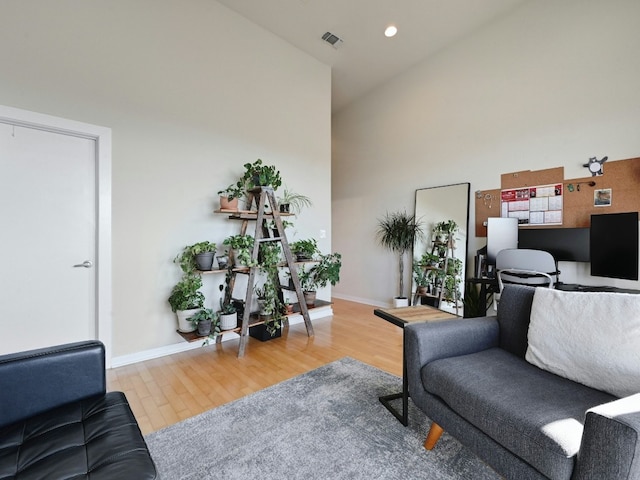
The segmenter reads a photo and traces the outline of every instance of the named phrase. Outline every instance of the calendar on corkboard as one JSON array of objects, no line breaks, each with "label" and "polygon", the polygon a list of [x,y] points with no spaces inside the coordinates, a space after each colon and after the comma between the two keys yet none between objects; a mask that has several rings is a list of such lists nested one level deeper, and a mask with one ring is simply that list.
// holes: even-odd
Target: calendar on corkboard
[{"label": "calendar on corkboard", "polygon": [[563,183],[555,184],[530,186],[518,188],[513,188],[501,190],[500,204],[501,208],[501,217],[518,219],[518,224],[522,226],[531,225],[539,226],[562,225],[563,221]]}]

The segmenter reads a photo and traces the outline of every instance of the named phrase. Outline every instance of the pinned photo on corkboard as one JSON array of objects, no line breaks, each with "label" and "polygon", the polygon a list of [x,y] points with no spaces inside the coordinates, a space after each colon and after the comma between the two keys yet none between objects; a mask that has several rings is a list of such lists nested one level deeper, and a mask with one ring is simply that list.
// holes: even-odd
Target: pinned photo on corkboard
[{"label": "pinned photo on corkboard", "polygon": [[612,189],[611,188],[607,189],[596,189],[594,192],[594,207],[602,207],[611,206],[612,196]]}]

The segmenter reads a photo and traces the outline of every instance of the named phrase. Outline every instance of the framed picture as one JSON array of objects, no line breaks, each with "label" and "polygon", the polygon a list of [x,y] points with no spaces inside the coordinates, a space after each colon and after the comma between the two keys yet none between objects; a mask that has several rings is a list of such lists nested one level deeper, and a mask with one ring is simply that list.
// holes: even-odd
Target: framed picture
[{"label": "framed picture", "polygon": [[596,189],[594,192],[594,207],[605,207],[611,205],[612,195],[612,189],[611,188],[607,189]]}]

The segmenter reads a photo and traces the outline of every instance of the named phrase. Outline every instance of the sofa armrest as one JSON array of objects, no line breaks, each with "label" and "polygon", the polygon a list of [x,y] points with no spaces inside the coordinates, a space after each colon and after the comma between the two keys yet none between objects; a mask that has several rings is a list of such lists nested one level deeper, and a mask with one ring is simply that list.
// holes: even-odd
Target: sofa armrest
[{"label": "sofa armrest", "polygon": [[587,411],[581,445],[574,474],[571,480],[598,480],[606,478],[607,480],[640,479],[640,394],[635,394],[630,396],[595,407]]},{"label": "sofa armrest", "polygon": [[105,353],[103,343],[96,341],[86,341],[0,356],[0,427],[22,420],[52,408],[81,399],[106,392]]},{"label": "sofa armrest", "polygon": [[409,324],[404,327],[405,356],[409,389],[411,396],[419,404],[423,389],[420,370],[428,363],[438,359],[470,354],[498,346],[499,342],[499,327],[495,316],[485,317]]}]

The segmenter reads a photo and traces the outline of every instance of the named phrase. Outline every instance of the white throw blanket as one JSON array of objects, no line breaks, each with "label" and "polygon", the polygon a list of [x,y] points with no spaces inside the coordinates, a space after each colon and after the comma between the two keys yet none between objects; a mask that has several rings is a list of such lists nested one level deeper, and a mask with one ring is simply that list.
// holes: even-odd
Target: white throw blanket
[{"label": "white throw blanket", "polygon": [[640,392],[640,295],[616,293],[566,292],[539,287],[535,292],[531,312],[531,318],[528,336],[529,347],[526,353],[526,360],[540,368],[599,390],[605,391],[620,397]]}]

